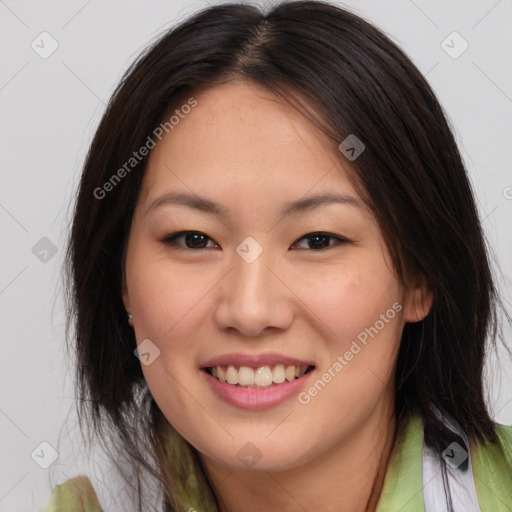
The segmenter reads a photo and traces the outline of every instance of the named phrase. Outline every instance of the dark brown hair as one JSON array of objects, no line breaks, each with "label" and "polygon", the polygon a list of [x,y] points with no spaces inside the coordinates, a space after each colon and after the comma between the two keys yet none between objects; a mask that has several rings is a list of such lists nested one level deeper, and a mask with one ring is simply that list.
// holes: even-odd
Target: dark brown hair
[{"label": "dark brown hair", "polygon": [[[405,325],[397,362],[396,377],[396,418],[400,429],[413,412],[421,413],[431,432],[447,437],[448,430],[431,409],[456,420],[474,443],[496,440],[495,425],[488,412],[483,393],[483,367],[487,338],[494,344],[499,333],[496,307],[498,299],[489,266],[486,247],[469,180],[445,114],[428,83],[407,56],[380,30],[348,11],[323,2],[297,1],[280,3],[265,13],[253,5],[227,4],[206,8],[163,35],[128,70],[113,94],[93,139],[82,173],[67,255],[68,327],[74,322],[73,346],[76,350],[79,411],[101,440],[111,435],[137,468],[160,478],[175,494],[166,498],[176,511],[195,504],[198,510],[216,509],[215,500],[194,449],[171,429],[149,393],[135,351],[136,344],[132,328],[128,325],[121,295],[124,267],[124,249],[148,158],[144,159],[100,200],[95,193],[142,146],[171,109],[203,88],[239,78],[261,85],[294,104],[332,140],[334,148],[352,133],[366,145],[365,151],[351,164],[354,180],[377,219],[404,289],[410,287],[414,276],[423,276],[434,296],[433,306],[424,321]],[[187,501],[187,476],[194,472],[203,500]],[[174,450],[174,467],[165,466],[166,449]],[[155,460],[146,452],[149,441]],[[165,440],[175,435],[175,445]]]}]

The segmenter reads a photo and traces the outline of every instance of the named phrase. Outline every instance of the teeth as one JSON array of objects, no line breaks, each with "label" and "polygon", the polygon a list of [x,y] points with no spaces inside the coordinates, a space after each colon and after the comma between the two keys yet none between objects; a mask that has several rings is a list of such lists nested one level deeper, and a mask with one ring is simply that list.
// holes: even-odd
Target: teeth
[{"label": "teeth", "polygon": [[223,382],[243,387],[258,388],[263,388],[282,383],[286,381],[292,381],[302,376],[307,370],[309,366],[301,366],[277,364],[273,367],[269,366],[262,366],[255,369],[245,366],[241,366],[238,370],[234,365],[222,366],[218,366],[211,368],[211,375]]},{"label": "teeth", "polygon": [[257,369],[255,373],[254,383],[258,386],[270,386],[272,383],[272,371],[269,366],[264,366]]},{"label": "teeth", "polygon": [[239,383],[239,375],[233,365],[229,365],[227,369],[226,375],[226,379],[229,384],[233,384],[234,385]]},{"label": "teeth", "polygon": [[242,386],[249,386],[254,385],[255,381],[255,380],[254,370],[252,369],[253,368],[241,366],[238,372],[239,378],[239,384]]},{"label": "teeth", "polygon": [[290,366],[286,367],[285,373],[285,377],[287,381],[291,381],[295,379],[295,366],[291,365],[293,366]]},{"label": "teeth", "polygon": [[272,374],[272,381],[275,383],[283,383],[285,380],[285,370],[284,365],[280,364],[275,366],[273,371]]}]

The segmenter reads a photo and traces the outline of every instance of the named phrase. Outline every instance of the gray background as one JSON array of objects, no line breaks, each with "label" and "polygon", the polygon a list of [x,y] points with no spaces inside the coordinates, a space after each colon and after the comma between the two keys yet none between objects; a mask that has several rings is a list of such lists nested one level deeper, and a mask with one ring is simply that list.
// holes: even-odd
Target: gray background
[{"label": "gray background", "polygon": [[[2,240],[0,275],[1,350],[0,365],[0,511],[17,512],[39,510],[50,494],[51,486],[84,471],[92,471],[79,460],[80,441],[73,406],[72,372],[64,351],[64,320],[60,276],[63,252],[71,212],[70,205],[89,142],[110,95],[126,67],[146,44],[171,25],[208,3],[204,1],[30,1],[0,0],[0,120],[0,221]],[[502,271],[498,282],[506,300],[510,305],[512,266],[512,181],[510,144],[512,140],[512,71],[510,52],[512,45],[512,0],[417,0],[369,1],[350,1],[343,4],[377,25],[405,50],[432,85],[450,119],[473,182],[488,241]],[[494,417],[501,423],[512,424],[512,362],[502,356],[488,360],[489,391]],[[107,465],[99,456],[95,475],[89,475],[97,488],[116,479],[101,473]],[[116,499],[100,488],[100,499],[107,510],[121,510],[120,491]],[[39,52],[48,51],[52,43],[48,36],[38,36],[45,30],[59,43],[56,51],[45,60],[30,46],[34,40]],[[46,470],[37,463],[50,462],[51,448],[38,446],[45,441],[60,451],[57,460]],[[506,326],[505,335],[510,342],[511,330]],[[463,37],[449,36],[455,30]],[[460,56],[466,40],[469,47]]]}]

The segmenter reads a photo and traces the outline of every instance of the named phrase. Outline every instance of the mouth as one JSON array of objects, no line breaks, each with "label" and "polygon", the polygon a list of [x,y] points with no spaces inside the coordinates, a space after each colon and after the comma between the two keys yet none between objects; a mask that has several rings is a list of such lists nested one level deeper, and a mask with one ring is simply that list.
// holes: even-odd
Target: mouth
[{"label": "mouth", "polygon": [[311,365],[276,364],[253,367],[249,366],[240,366],[229,364],[201,368],[212,377],[220,381],[231,385],[235,387],[255,389],[265,389],[279,386],[281,384],[294,381],[313,371],[315,367]]}]

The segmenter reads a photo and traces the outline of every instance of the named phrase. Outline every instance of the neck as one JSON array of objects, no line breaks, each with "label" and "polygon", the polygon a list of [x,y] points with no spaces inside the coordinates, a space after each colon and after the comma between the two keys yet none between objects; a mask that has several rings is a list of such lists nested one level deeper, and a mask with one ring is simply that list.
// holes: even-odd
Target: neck
[{"label": "neck", "polygon": [[219,502],[221,512],[233,512],[241,510],[249,512],[266,512],[270,510],[278,510],[282,512],[295,512],[299,510],[319,510],[337,512],[375,512],[383,486],[387,467],[394,441],[396,421],[388,406],[375,412],[348,437],[342,440],[326,453],[302,466],[283,471],[275,471],[235,470],[221,465],[209,458],[201,456],[206,473]]}]

